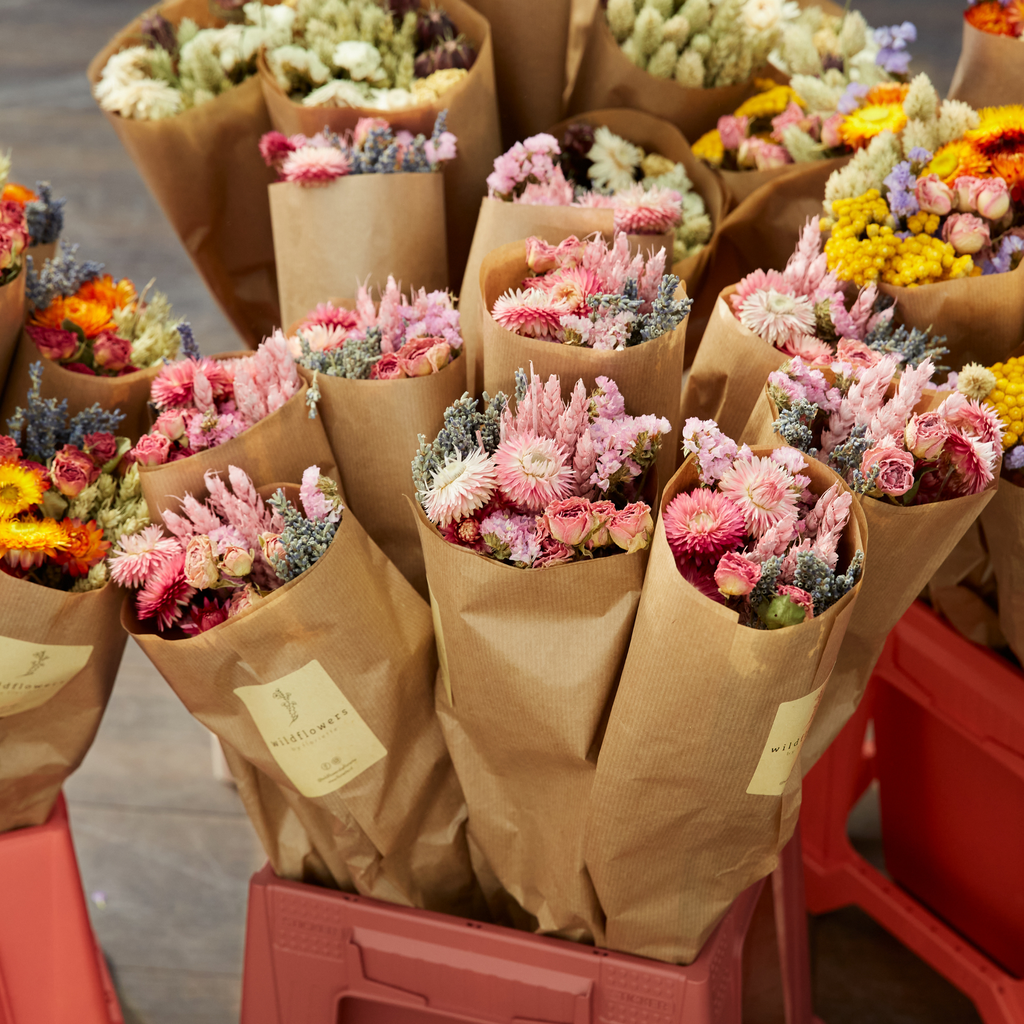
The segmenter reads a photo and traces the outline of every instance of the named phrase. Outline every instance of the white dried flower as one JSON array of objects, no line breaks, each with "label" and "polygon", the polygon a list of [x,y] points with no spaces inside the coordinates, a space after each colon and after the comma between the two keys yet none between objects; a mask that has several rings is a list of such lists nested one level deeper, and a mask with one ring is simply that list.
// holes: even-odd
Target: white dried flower
[{"label": "white dried flower", "polygon": [[675,69],[674,78],[680,85],[690,88],[700,88],[704,87],[705,69],[703,60],[700,54],[692,48],[688,48],[680,57]]},{"label": "white dried flower", "polygon": [[794,74],[789,84],[806,105],[809,111],[828,113],[834,112],[846,85],[838,89],[830,87],[821,79],[807,74]]},{"label": "white dried flower", "polygon": [[972,400],[981,402],[995,389],[997,381],[996,375],[989,369],[976,362],[971,362],[963,366],[958,375],[957,382],[957,390]]},{"label": "white dried flower", "polygon": [[267,65],[284,92],[291,92],[296,86],[323,85],[332,79],[331,71],[314,52],[296,44],[279,47],[267,53]]},{"label": "white dried flower", "polygon": [[967,102],[946,99],[941,103],[937,125],[937,145],[941,146],[962,137],[966,131],[976,128],[980,121],[980,115]]},{"label": "white dried flower", "polygon": [[811,31],[807,26],[795,24],[784,27],[780,49],[781,67],[793,75],[815,76],[820,74],[822,70],[821,59]]},{"label": "white dried flower", "polygon": [[645,6],[653,8],[659,13],[663,20],[667,20],[673,16],[675,7],[674,0],[645,0]]},{"label": "white dried flower", "polygon": [[635,23],[636,13],[633,0],[608,0],[606,16],[610,28],[617,41],[623,42],[631,35]]},{"label": "white dried flower", "polygon": [[381,54],[377,48],[369,43],[358,41],[347,41],[341,43],[335,48],[332,58],[335,65],[347,71],[353,80],[379,83],[387,80],[386,72],[381,67],[382,59]]},{"label": "white dried flower", "polygon": [[631,188],[635,181],[635,172],[644,156],[644,152],[641,148],[614,134],[606,126],[600,126],[595,129],[594,142],[587,156],[592,162],[587,174],[594,186],[598,191],[613,192]]},{"label": "white dried flower", "polygon": [[652,7],[644,7],[637,16],[632,38],[635,44],[638,54],[648,60],[658,49],[664,40],[663,31],[664,20],[657,10]]},{"label": "white dried flower", "polygon": [[676,45],[667,39],[650,58],[647,68],[648,73],[655,77],[663,79],[669,79],[673,77],[679,54]]},{"label": "white dried flower", "polygon": [[709,0],[685,0],[678,13],[686,17],[693,34],[704,31],[710,23],[712,14]]},{"label": "white dried flower", "polygon": [[838,199],[856,197],[873,188],[881,190],[883,180],[903,157],[902,148],[899,141],[891,131],[883,131],[872,139],[868,146],[855,153],[847,165],[833,172],[826,183],[824,205],[825,217],[832,217],[832,203]]},{"label": "white dried flower", "polygon": [[935,120],[938,114],[939,106],[939,97],[927,74],[921,73],[912,78],[908,92],[903,104],[904,111],[909,119],[916,119],[927,122]]},{"label": "white dried flower", "polygon": [[861,52],[868,45],[868,25],[860,11],[853,10],[847,12],[843,18],[838,35],[839,54],[846,60]]},{"label": "white dried flower", "polygon": [[682,49],[691,33],[691,27],[687,18],[681,13],[675,15],[666,21],[663,27],[663,33],[665,40],[674,43],[678,49]]},{"label": "white dried flower", "polygon": [[915,148],[923,148],[933,153],[939,146],[938,140],[939,134],[938,123],[935,119],[929,120],[913,119],[908,121],[901,134],[901,140],[904,154],[908,154]]},{"label": "white dried flower", "polygon": [[782,144],[789,153],[795,163],[811,162],[821,159],[825,148],[796,124],[792,124],[785,127],[782,133]]}]

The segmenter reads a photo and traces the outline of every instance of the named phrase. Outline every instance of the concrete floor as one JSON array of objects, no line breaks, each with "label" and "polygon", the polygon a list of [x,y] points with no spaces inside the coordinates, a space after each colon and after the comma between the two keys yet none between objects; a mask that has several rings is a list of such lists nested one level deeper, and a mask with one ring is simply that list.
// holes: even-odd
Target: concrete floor
[{"label": "concrete floor", "polygon": [[[212,777],[208,735],[187,713],[138,648],[129,641],[110,707],[93,749],[67,789],[84,884],[98,936],[110,962],[129,1024],[222,1024],[237,1020],[247,879],[264,859],[233,790]],[[83,71],[94,52],[141,8],[140,0],[0,0],[0,148],[14,150],[14,178],[30,185],[41,177],[69,198],[65,238],[83,242],[86,255],[105,261],[111,271],[144,282],[154,275],[177,309],[191,320],[202,348],[209,353],[237,348],[237,341],[89,94]],[[966,1024],[980,1019],[969,1002],[859,911],[845,910],[812,921],[816,1012],[829,1024]],[[914,65],[930,72],[941,93],[948,86],[959,50],[962,0],[869,0],[858,5],[873,25],[913,19],[920,28]],[[752,1024],[782,1021],[781,995],[774,965],[770,902],[764,901],[750,935],[745,1017]],[[851,831],[865,853],[881,862],[877,802],[869,794],[851,818]]]}]

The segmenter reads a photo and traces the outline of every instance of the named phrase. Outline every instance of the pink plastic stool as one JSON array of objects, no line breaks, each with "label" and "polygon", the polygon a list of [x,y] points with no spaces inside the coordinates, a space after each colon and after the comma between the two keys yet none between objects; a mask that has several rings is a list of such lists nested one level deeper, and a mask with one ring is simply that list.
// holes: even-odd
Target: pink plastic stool
[{"label": "pink plastic stool", "polygon": [[908,669],[930,671],[915,651],[922,635],[929,636],[932,646],[944,628],[924,606],[912,607],[893,631],[858,711],[804,780],[801,822],[807,905],[811,913],[820,914],[852,904],[859,907],[971,999],[987,1024],[1024,1024],[1024,982],[1005,971],[894,882],[890,881],[854,850],[845,831],[848,814],[877,775],[875,743],[866,741],[867,725],[877,711],[886,714],[884,698],[889,690],[906,686],[904,677]]},{"label": "pink plastic stool", "polygon": [[361,897],[278,879],[267,865],[251,879],[241,1017],[242,1024],[534,1024],[741,1024],[741,959],[744,940],[763,883],[757,883],[740,896],[692,965],[679,967],[440,914],[397,907]]},{"label": "pink plastic stool", "polygon": [[48,821],[43,825],[0,834],[0,1024],[125,1024],[116,995],[90,924],[70,832],[66,806],[61,795]]}]

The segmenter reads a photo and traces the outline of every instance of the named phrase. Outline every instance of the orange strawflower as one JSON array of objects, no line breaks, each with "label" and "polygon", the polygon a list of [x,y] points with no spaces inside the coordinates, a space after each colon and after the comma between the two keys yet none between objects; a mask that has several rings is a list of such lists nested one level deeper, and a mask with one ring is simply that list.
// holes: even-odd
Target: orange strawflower
[{"label": "orange strawflower", "polygon": [[50,518],[41,519],[28,518],[0,520],[0,555],[12,568],[26,571],[39,566],[48,558],[52,557],[68,546],[68,538],[61,524]]},{"label": "orange strawflower", "polygon": [[65,318],[65,299],[58,294],[46,309],[33,311],[28,320],[28,324],[53,329],[62,329],[62,325]]},{"label": "orange strawflower", "polygon": [[996,107],[987,107],[979,110],[980,120],[978,127],[965,133],[964,138],[979,153],[989,161],[989,175],[1002,177],[1010,188],[1014,199],[1020,199],[1024,191],[1024,105],[1016,104]]},{"label": "orange strawflower", "polygon": [[1008,9],[1004,8],[1000,0],[986,0],[968,8],[964,14],[965,19],[977,29],[991,34],[1012,36],[1016,34]]},{"label": "orange strawflower", "polygon": [[38,197],[34,191],[17,183],[9,182],[3,189],[0,200],[5,201],[14,201],[24,206],[28,202],[36,200]]},{"label": "orange strawflower", "polygon": [[936,151],[932,160],[923,171],[923,175],[934,173],[947,185],[951,187],[956,179],[961,176],[983,177],[989,175],[989,160],[970,142],[965,139],[959,139],[946,144]]},{"label": "orange strawflower", "polygon": [[92,338],[107,330],[116,331],[116,326],[111,319],[111,309],[104,303],[75,297],[64,300],[64,317],[80,328],[87,338]]},{"label": "orange strawflower", "polygon": [[1004,10],[1011,26],[1012,34],[1019,37],[1024,33],[1024,0],[1011,0]]},{"label": "orange strawflower", "polygon": [[110,310],[130,305],[137,297],[134,285],[128,278],[122,279],[115,282],[111,275],[105,274],[84,283],[76,293],[76,297],[89,301],[104,303]]},{"label": "orange strawflower", "polygon": [[879,105],[902,104],[906,98],[910,85],[903,83],[880,83],[872,88],[867,94],[863,101],[865,105]]},{"label": "orange strawflower", "polygon": [[110,542],[103,539],[103,531],[92,521],[83,524],[79,519],[65,519],[59,524],[66,535],[67,546],[56,554],[55,559],[56,563],[64,566],[67,572],[74,577],[87,575],[91,567],[104,559],[111,546]]}]

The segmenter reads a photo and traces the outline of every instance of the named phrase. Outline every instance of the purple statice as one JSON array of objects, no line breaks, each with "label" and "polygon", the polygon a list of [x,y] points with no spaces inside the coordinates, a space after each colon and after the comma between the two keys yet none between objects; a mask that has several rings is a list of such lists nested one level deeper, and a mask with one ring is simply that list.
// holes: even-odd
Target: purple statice
[{"label": "purple statice", "polygon": [[31,385],[27,396],[25,408],[18,407],[7,422],[8,433],[19,445],[28,459],[45,464],[66,444],[80,446],[85,436],[92,433],[114,433],[125,416],[119,409],[105,410],[97,403],[68,419],[67,399],[43,399],[41,395],[43,364],[39,361],[31,364],[29,374]]},{"label": "purple statice", "polygon": [[912,171],[910,162],[904,161],[897,164],[889,174],[883,179],[883,183],[888,189],[887,199],[891,213],[896,219],[902,219],[910,216],[919,211],[919,205],[915,193],[916,177]]},{"label": "purple statice", "polygon": [[1024,252],[1024,238],[1016,234],[1007,234],[1001,240],[998,247],[994,248],[990,257],[982,261],[982,270],[984,275],[1006,273],[1015,268],[1021,261],[1020,253]]},{"label": "purple statice", "polygon": [[201,353],[195,339],[193,330],[187,321],[182,321],[176,328],[179,335],[181,352],[182,358],[186,358],[193,359],[197,361],[201,359]]},{"label": "purple statice", "polygon": [[1024,444],[1018,444],[1006,452],[1004,456],[1004,468],[1010,471],[1015,471],[1024,468]]},{"label": "purple statice", "polygon": [[41,270],[36,272],[33,259],[29,256],[26,294],[29,307],[36,309],[46,309],[56,296],[71,297],[85,283],[98,277],[104,269],[104,264],[90,260],[78,264],[76,256],[79,246],[61,241],[54,257],[45,261]]},{"label": "purple statice", "polygon": [[525,515],[516,513],[508,509],[501,509],[484,518],[480,523],[479,528],[481,537],[491,551],[494,557],[501,561],[510,561],[515,564],[528,567],[542,555],[542,540],[537,531],[537,519],[535,515]]},{"label": "purple statice", "polygon": [[32,244],[45,244],[54,242],[58,239],[63,228],[65,197],[53,198],[51,183],[37,180],[35,188],[38,198],[25,204],[26,221]]},{"label": "purple statice", "polygon": [[911,149],[907,155],[907,158],[912,166],[925,167],[933,158],[933,153],[924,147],[916,146]]},{"label": "purple statice", "polygon": [[837,105],[837,112],[845,114],[849,114],[856,110],[869,90],[866,86],[858,82],[850,82],[846,87],[842,96]]},{"label": "purple statice", "polygon": [[876,63],[890,74],[906,75],[911,57],[906,45],[916,41],[917,35],[916,28],[911,22],[905,22],[900,25],[876,28],[873,34],[874,41],[881,47],[876,57]]}]

